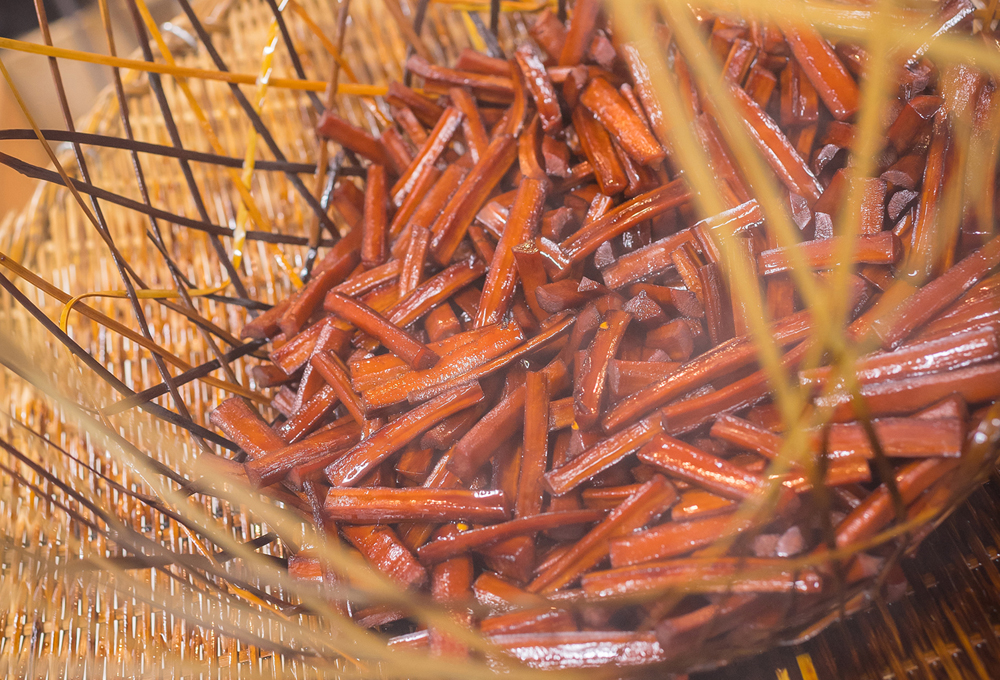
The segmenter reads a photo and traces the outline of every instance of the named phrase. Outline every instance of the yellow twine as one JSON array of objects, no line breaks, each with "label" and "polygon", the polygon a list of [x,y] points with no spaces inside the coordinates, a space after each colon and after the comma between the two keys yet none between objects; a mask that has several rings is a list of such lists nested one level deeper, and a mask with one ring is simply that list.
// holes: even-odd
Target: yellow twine
[{"label": "yellow twine", "polygon": [[[82,300],[96,297],[122,299],[129,296],[126,290],[109,290],[79,294],[72,297],[62,306],[59,322],[60,329],[66,333],[68,326],[68,317],[75,305]],[[181,296],[176,290],[166,289],[135,289],[137,299],[173,299]],[[225,289],[231,283],[228,279],[213,287],[200,289],[191,289],[187,292],[193,297],[200,297],[215,294]]]}]

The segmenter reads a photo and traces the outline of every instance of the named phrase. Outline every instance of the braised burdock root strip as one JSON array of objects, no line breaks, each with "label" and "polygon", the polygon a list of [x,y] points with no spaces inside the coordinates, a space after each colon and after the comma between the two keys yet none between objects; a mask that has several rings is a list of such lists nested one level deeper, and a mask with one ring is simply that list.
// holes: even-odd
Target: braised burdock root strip
[{"label": "braised burdock root strip", "polygon": [[[760,152],[799,232],[793,243],[772,226],[712,102],[662,23],[657,26],[693,130],[716,177],[725,212],[704,216],[671,140],[679,125],[660,105],[649,66],[604,17],[597,0],[578,0],[567,25],[545,10],[508,61],[466,51],[452,68],[411,57],[414,87],[390,86],[381,134],[359,129],[327,110],[317,130],[349,151],[368,173],[363,185],[341,176],[332,202],[351,229],[318,261],[305,287],[247,325],[243,337],[269,339],[271,361],[254,373],[282,416],[271,426],[235,397],[216,409],[211,421],[243,449],[247,479],[285,501],[297,496],[304,511],[403,588],[420,589],[510,655],[541,668],[585,668],[676,660],[695,641],[742,645],[741,631],[776,629],[865,586],[917,527],[886,537],[885,530],[928,517],[982,469],[972,452],[1000,394],[1000,243],[990,220],[945,220],[944,211],[993,215],[958,179],[964,145],[997,115],[996,82],[970,68],[938,67],[919,54],[900,69],[872,178],[852,179],[851,154],[867,57],[857,44],[831,44],[814,28],[699,14],[694,18],[716,57],[750,143]],[[347,603],[361,625],[388,626],[392,645],[444,655],[480,654],[438,630],[417,628],[404,611]],[[792,275],[809,277],[822,297],[838,289],[834,271],[844,274],[848,348],[861,356],[844,364],[822,332],[823,317],[798,295]],[[733,274],[734,252],[761,293],[776,361],[765,364]],[[771,371],[776,362],[793,381],[785,390],[802,396],[801,423],[784,421]],[[954,33],[972,30],[969,0],[949,0],[933,19]],[[294,573],[325,580],[306,549],[293,559]],[[849,196],[857,194],[860,230],[841,231]]]}]

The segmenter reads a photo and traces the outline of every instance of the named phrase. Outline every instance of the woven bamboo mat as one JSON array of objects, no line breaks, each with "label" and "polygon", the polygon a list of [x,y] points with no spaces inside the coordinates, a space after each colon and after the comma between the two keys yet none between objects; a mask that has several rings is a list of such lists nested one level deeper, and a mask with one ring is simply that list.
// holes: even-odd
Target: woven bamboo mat
[{"label": "woven bamboo mat", "polygon": [[[184,661],[185,674],[269,674],[278,669],[304,674],[296,662],[162,611],[140,599],[109,598],[100,572],[82,570],[69,578],[53,566],[96,551],[117,557],[115,543],[87,526],[87,504],[5,452],[0,453],[2,496],[0,503],[0,673],[3,677],[156,676],[159,657],[168,652]],[[1000,481],[994,479],[927,540],[917,559],[905,563],[910,586],[899,602],[877,603],[801,645],[774,650],[704,677],[767,678],[1000,677],[1000,574],[995,565],[1000,545]],[[0,371],[0,426],[7,442],[66,472],[69,487],[116,510],[118,520],[177,552],[192,552],[189,534],[124,491],[142,489],[141,480],[65,422],[61,407],[9,371]],[[65,188],[40,181],[26,211],[0,224],[0,252],[69,295],[118,288],[118,272],[106,246]],[[114,245],[151,288],[173,288],[168,257],[188,280],[205,288],[227,277],[208,234],[162,222],[164,253],[156,251],[147,235],[151,223],[142,214],[103,202]],[[407,43],[387,4],[410,9],[396,0],[353,0],[344,44],[341,83],[349,70],[359,82],[378,84],[401,78]],[[221,0],[197,7],[211,40],[231,71],[257,74],[274,14],[265,0]],[[193,304],[215,327],[205,335],[184,314],[149,299],[142,304],[152,337],[186,366],[199,366],[216,358],[206,338],[237,334],[247,318],[243,306],[201,298]],[[162,381],[149,351],[75,312],[69,318],[69,335],[130,390],[153,388]],[[290,163],[315,164],[314,103],[306,93],[270,88],[259,116]],[[308,78],[326,81],[332,66],[332,55],[313,30],[332,37],[337,31],[336,3],[317,0],[283,3],[286,27]],[[251,193],[275,232],[304,239],[310,233],[311,211],[284,173],[262,169],[254,173]],[[197,441],[181,427],[139,414],[122,418],[122,434],[169,466],[186,466],[197,453]],[[191,80],[194,95],[211,120],[228,157],[243,158],[251,126],[224,83]],[[200,212],[178,160],[145,153],[141,158],[152,204],[194,219]],[[71,364],[67,350],[5,294],[0,297],[0,324],[32,353],[31,360],[43,368]],[[429,3],[423,38],[442,64],[466,46],[482,47],[472,19],[445,6]],[[138,141],[172,145],[148,76],[123,71],[134,135]],[[248,299],[272,303],[291,291],[264,241],[248,241],[241,271]],[[190,164],[211,222],[231,229],[240,213],[231,175],[217,165],[198,162]],[[88,145],[85,154],[93,186],[141,202],[128,152]],[[210,150],[208,140],[173,78],[160,80],[185,149]],[[235,506],[206,502],[206,507],[224,521],[237,540],[259,540],[261,553],[282,557],[280,544]],[[195,29],[182,17],[168,36],[168,45],[181,65],[215,70],[211,55],[191,39]],[[84,132],[119,138],[124,136],[116,95],[110,89],[78,127]],[[224,390],[196,379],[178,387],[194,423],[207,424],[207,414],[227,395]],[[343,116],[368,129],[384,111],[377,100],[345,95],[337,100]],[[87,401],[121,398],[70,371],[58,377],[60,388]],[[17,288],[50,319],[58,319],[62,302],[21,279]],[[135,326],[127,300],[90,298],[87,305],[125,325]],[[173,592],[170,577],[148,568],[135,574],[153,594]],[[509,44],[526,30],[519,14],[500,16],[501,44]],[[232,378],[253,390],[247,358],[231,361]],[[280,248],[295,269],[304,265],[306,247],[286,244]],[[274,73],[294,72],[287,48],[275,52]],[[64,144],[59,154],[67,170],[76,168],[70,151]],[[276,156],[258,139],[258,159],[274,161]],[[164,394],[153,402],[174,409],[170,396]],[[299,175],[310,189],[312,177]]]}]

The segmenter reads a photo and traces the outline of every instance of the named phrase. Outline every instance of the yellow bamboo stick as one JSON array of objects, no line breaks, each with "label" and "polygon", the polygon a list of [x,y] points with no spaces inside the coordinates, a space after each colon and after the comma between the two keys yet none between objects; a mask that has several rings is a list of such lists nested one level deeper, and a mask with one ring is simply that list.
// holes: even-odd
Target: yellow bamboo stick
[{"label": "yellow bamboo stick", "polygon": [[[257,81],[256,75],[180,66],[173,63],[161,63],[99,54],[65,48],[44,45],[13,39],[0,37],[0,49],[9,49],[14,51],[132,70],[168,75],[179,79],[190,78],[253,86]],[[278,88],[303,91],[324,92],[327,86],[325,81],[275,77],[270,79],[270,86]],[[365,96],[382,96],[388,91],[385,86],[350,83],[338,84],[338,94]]]}]

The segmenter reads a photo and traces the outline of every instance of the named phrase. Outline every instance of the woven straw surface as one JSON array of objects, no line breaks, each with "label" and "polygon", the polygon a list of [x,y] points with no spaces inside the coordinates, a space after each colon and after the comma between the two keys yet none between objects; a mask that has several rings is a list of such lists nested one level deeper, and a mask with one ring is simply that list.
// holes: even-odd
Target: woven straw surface
[{"label": "woven straw surface", "polygon": [[[262,652],[129,601],[99,599],[102,586],[85,570],[68,591],[63,576],[50,572],[51,562],[106,549],[113,558],[119,549],[56,506],[45,507],[43,496],[79,507],[58,488],[0,452],[3,464],[24,475],[22,486],[5,473],[0,534],[5,538],[0,579],[0,676],[96,676],[127,677],[149,670],[166,651],[194,661],[197,669],[224,669],[244,661],[243,672],[254,672]],[[59,407],[10,373],[0,370],[0,396],[4,439],[68,472],[73,487],[90,488],[128,523],[175,552],[190,552],[189,536],[174,521],[164,520],[134,498],[119,497],[110,482],[132,488],[137,481],[63,423]],[[122,287],[107,246],[65,188],[40,182],[25,211],[0,225],[0,252],[70,295]],[[379,84],[401,78],[406,45],[381,0],[356,0],[352,5],[343,56],[360,82]],[[220,1],[195,6],[220,53],[233,72],[258,73],[273,14],[264,0]],[[136,392],[161,382],[150,352],[74,312],[69,321],[69,335]],[[260,116],[290,162],[314,163],[317,144],[312,131],[317,113],[305,93],[270,89]],[[165,260],[146,236],[150,220],[126,207],[103,205],[114,244],[151,289],[174,287]],[[282,172],[256,172],[251,192],[276,232],[307,236],[308,212]],[[161,223],[168,255],[198,287],[214,286],[226,278],[207,234]],[[243,158],[250,125],[225,83],[190,80],[228,155]],[[155,340],[192,367],[215,358],[189,318],[145,300],[146,319]],[[182,215],[199,216],[178,161],[146,153],[141,157],[152,204]],[[188,466],[196,448],[183,430],[139,415],[129,439],[177,470]],[[0,296],[0,324],[37,353],[38,366],[73,365],[67,352],[8,296]],[[124,71],[131,120],[136,140],[170,145],[170,139],[145,75]],[[262,242],[249,242],[241,273],[251,299],[273,303],[292,291]],[[93,185],[141,201],[128,151],[85,147]],[[237,219],[238,196],[227,173],[217,166],[193,162],[192,168],[213,224],[232,226]],[[286,11],[286,22],[309,79],[327,80],[333,58],[299,15]],[[442,62],[470,43],[459,15],[430,6],[426,34]],[[210,151],[208,141],[173,78],[161,79],[185,148]],[[114,92],[108,88],[78,129],[118,138],[125,137]],[[196,380],[179,389],[195,423],[207,423],[207,414],[228,394]],[[196,299],[200,314],[234,336],[247,320],[244,308]],[[183,29],[167,36],[179,65],[215,69],[205,49],[192,50],[178,35],[194,32],[183,17],[173,23]],[[238,507],[213,507],[240,541],[259,538],[266,530],[249,522]],[[335,2],[304,0],[299,5],[326,36],[336,35]],[[93,308],[135,329],[134,315],[127,301],[99,298],[87,301]],[[372,126],[373,108],[356,97],[340,97],[341,114],[362,126]],[[51,318],[58,318],[62,303],[21,281],[20,289]],[[93,471],[75,465],[17,425],[19,421],[64,447],[70,456],[81,458]],[[145,569],[140,573],[153,592],[172,593],[169,577]],[[236,360],[231,367],[240,384],[253,388],[245,360]],[[276,50],[274,72],[292,73],[287,49]],[[281,246],[296,269],[302,266],[305,247]],[[70,392],[104,387],[66,375]],[[62,145],[59,158],[71,174],[79,177],[71,151]],[[110,393],[84,400],[94,404],[120,396]],[[158,443],[178,442],[177,450],[163,451]],[[262,553],[279,552],[277,542],[263,546]],[[156,401],[175,409],[168,396]],[[258,158],[274,160],[264,147]]]},{"label": "woven straw surface", "polygon": [[[158,661],[166,651],[184,660],[188,674],[270,674],[278,667],[300,673],[297,662],[170,614],[139,599],[107,598],[103,572],[83,564],[68,577],[61,569],[83,554],[120,554],[114,542],[87,526],[92,511],[63,488],[2,452],[0,587],[0,675],[37,677],[158,675]],[[997,677],[1000,647],[994,631],[1000,622],[1000,574],[994,565],[1000,531],[991,518],[1000,515],[996,482],[992,482],[930,539],[922,562],[907,564],[913,585],[899,604],[877,606],[799,647],[781,650],[722,671],[728,677],[859,677]],[[192,553],[191,537],[182,526],[127,494],[139,481],[64,421],[60,406],[9,372],[0,371],[0,426],[7,441],[66,474],[67,486],[117,509],[117,519],[178,553]],[[119,288],[119,274],[106,246],[65,188],[40,182],[26,211],[0,224],[0,252],[70,295]],[[407,43],[381,0],[353,0],[343,54],[358,82],[378,84],[401,78]],[[257,73],[273,14],[264,0],[223,0],[198,7],[217,49],[233,72]],[[69,318],[69,335],[133,391],[161,383],[149,351],[75,312]],[[290,162],[315,163],[314,106],[305,93],[271,88],[260,115]],[[136,211],[103,204],[114,245],[151,288],[173,288],[166,261],[146,236],[150,221]],[[251,193],[277,233],[307,237],[312,215],[282,172],[255,171]],[[226,276],[207,234],[160,222],[167,253],[189,280],[201,288],[219,284]],[[153,339],[187,365],[196,367],[215,357],[190,318],[148,299],[143,306]],[[197,453],[196,441],[182,429],[136,413],[115,423],[129,439],[167,465],[186,466]],[[191,80],[191,87],[211,119],[228,156],[243,158],[251,126],[224,83]],[[141,157],[153,204],[195,218],[199,212],[177,160],[147,154]],[[67,365],[70,355],[9,296],[1,296],[0,321],[13,336],[23,338],[38,367]],[[135,139],[160,144],[171,143],[146,76],[123,71]],[[291,291],[264,242],[251,241],[241,270],[249,298],[273,303]],[[469,24],[460,13],[431,2],[423,35],[440,64],[470,44]],[[93,185],[141,201],[127,151],[85,147]],[[239,208],[230,175],[216,165],[191,164],[213,224],[234,226]],[[308,79],[327,80],[332,56],[298,13],[285,11],[285,19]],[[206,502],[206,508],[224,520],[237,540],[261,539],[261,553],[280,555],[280,544],[235,505]],[[186,149],[209,150],[208,142],[172,77],[162,80]],[[207,413],[229,393],[198,379],[179,388],[194,423],[207,423]],[[114,91],[108,90],[79,129],[118,138],[124,136]],[[247,318],[243,307],[197,299],[198,312],[217,326],[216,334],[237,333]],[[183,40],[191,25],[180,19],[169,43],[181,65],[215,69],[205,49],[193,49]],[[344,96],[337,101],[343,116],[372,130],[379,112],[373,100]],[[321,0],[300,0],[301,8],[327,37],[336,34],[335,4]],[[60,376],[60,387],[100,403],[113,395],[105,386],[83,379],[81,371]],[[168,573],[145,568],[129,572],[158,597],[169,597],[175,587]],[[93,297],[89,306],[133,328],[135,319],[127,301]],[[62,302],[21,280],[17,286],[51,318],[58,318]],[[525,30],[520,16],[503,14],[500,35],[508,42]],[[247,368],[255,360],[237,359],[230,365],[237,381],[253,389]],[[306,247],[283,245],[282,250],[296,269],[303,264]],[[277,49],[273,71],[291,74],[288,51]],[[60,157],[71,175],[76,166],[68,149],[60,147]],[[258,141],[259,159],[274,159]],[[176,410],[168,395],[155,402]]]}]

